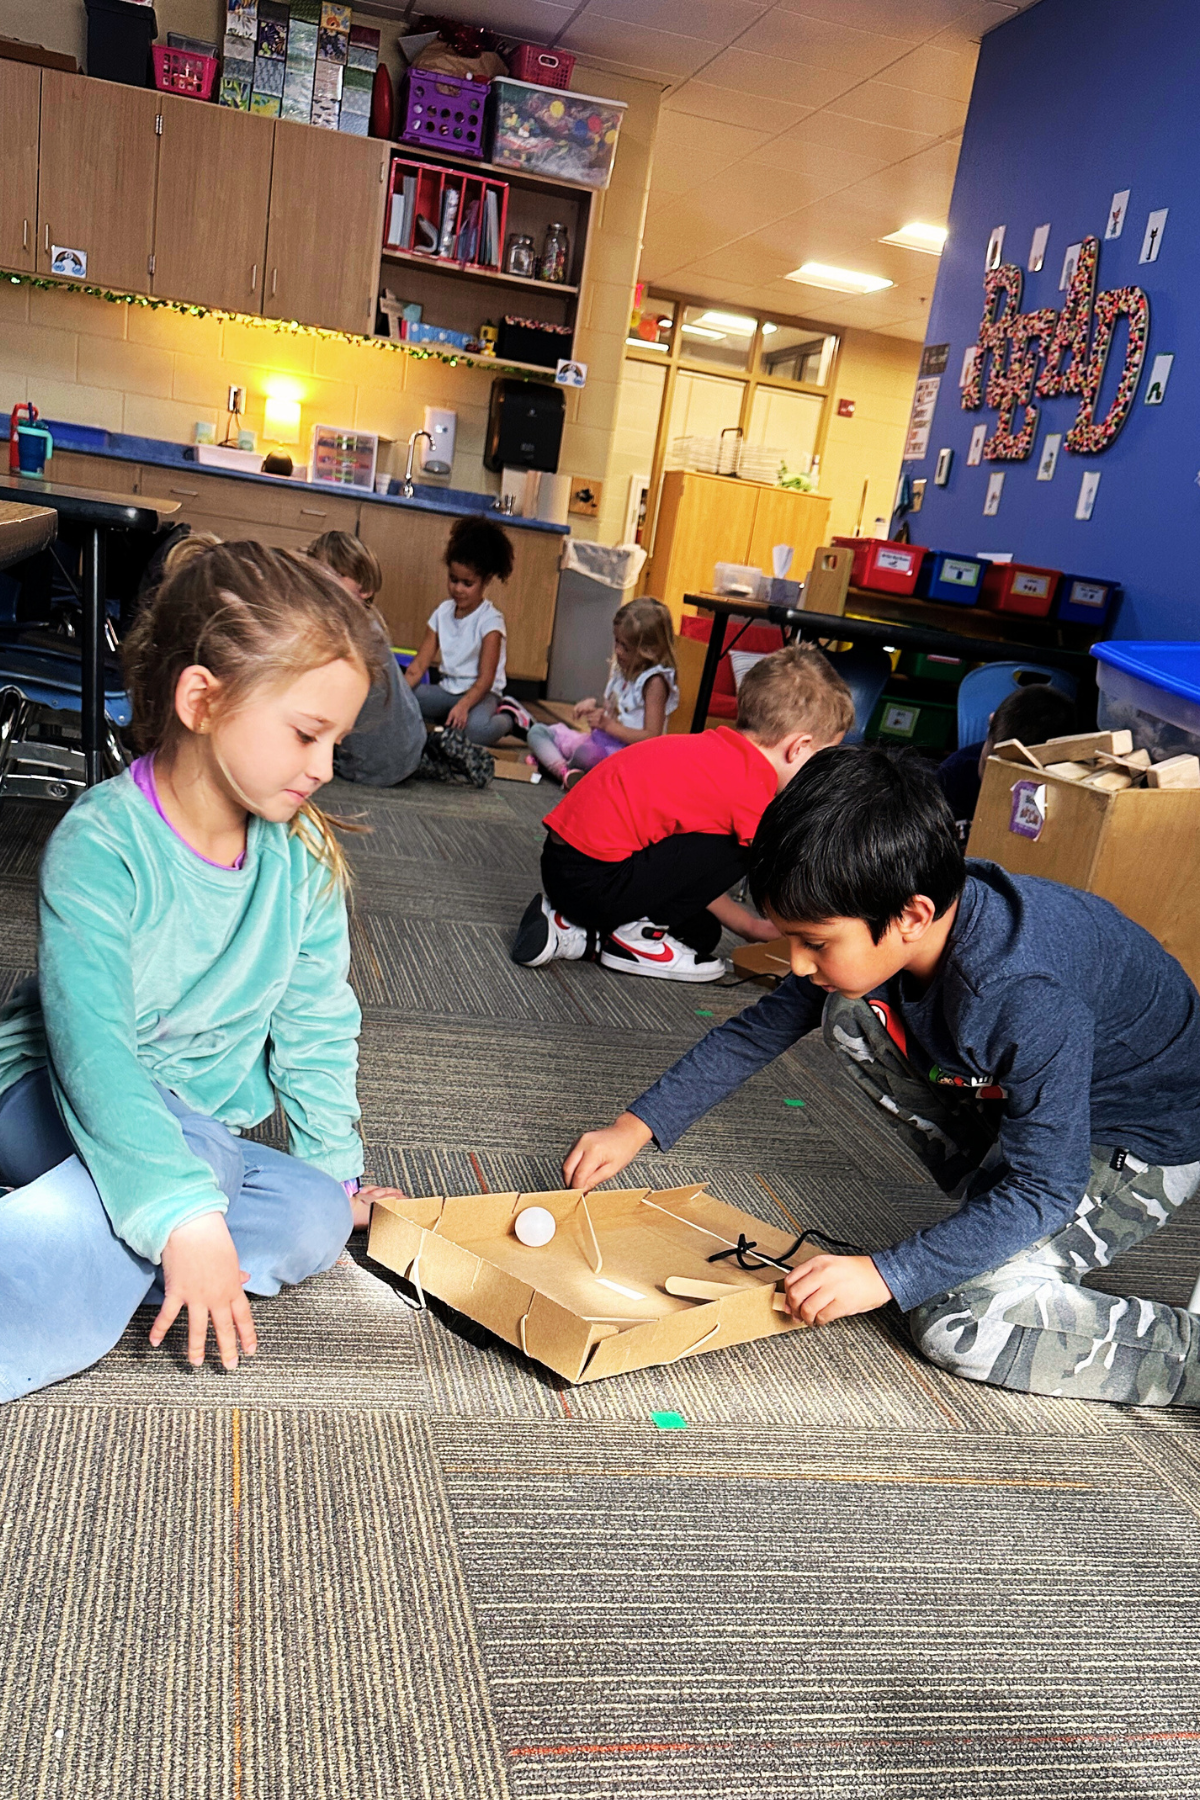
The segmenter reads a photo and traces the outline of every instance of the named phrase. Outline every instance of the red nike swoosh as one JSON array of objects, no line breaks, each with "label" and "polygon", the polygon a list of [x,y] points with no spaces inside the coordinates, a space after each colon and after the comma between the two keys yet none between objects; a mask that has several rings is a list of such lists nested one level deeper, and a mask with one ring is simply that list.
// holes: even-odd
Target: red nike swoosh
[{"label": "red nike swoosh", "polygon": [[651,952],[634,945],[629,944],[624,940],[616,938],[614,933],[614,942],[636,955],[648,960],[664,962],[673,959],[674,953],[669,946],[661,945],[657,951]]}]

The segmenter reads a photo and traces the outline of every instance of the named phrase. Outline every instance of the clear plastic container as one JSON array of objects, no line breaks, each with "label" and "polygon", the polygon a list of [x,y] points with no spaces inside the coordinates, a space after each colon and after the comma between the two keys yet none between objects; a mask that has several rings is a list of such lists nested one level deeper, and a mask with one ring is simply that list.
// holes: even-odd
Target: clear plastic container
[{"label": "clear plastic container", "polygon": [[1099,693],[1098,723],[1101,730],[1130,729],[1135,747],[1149,750],[1155,762],[1182,752],[1200,755],[1200,643],[1181,641],[1112,641],[1094,645]]}]

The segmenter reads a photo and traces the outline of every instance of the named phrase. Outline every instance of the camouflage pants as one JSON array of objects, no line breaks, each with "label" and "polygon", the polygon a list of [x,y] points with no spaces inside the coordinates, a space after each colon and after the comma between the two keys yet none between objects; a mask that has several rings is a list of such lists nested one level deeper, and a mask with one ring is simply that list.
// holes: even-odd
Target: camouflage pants
[{"label": "camouflage pants", "polygon": [[[999,1265],[918,1306],[908,1317],[915,1344],[930,1361],[956,1375],[1020,1391],[1139,1405],[1200,1405],[1200,1316],[1164,1303],[1110,1295],[1080,1286],[1082,1278],[1148,1237],[1200,1188],[1200,1163],[1170,1167],[1150,1166],[1130,1155],[1114,1170],[1113,1147],[1093,1146],[1088,1186],[1070,1222]],[[824,1036],[857,1086],[870,1097],[947,1192],[962,1187],[964,1198],[986,1192],[1006,1173],[994,1143],[998,1120],[966,1090],[933,1085],[908,1061],[865,1001],[849,1001],[833,995],[824,1012]]]}]

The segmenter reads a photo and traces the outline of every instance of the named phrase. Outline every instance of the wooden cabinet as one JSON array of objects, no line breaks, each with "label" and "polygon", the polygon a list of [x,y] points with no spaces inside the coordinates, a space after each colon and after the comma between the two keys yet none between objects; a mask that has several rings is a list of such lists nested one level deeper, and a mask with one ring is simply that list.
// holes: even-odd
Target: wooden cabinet
[{"label": "wooden cabinet", "polygon": [[275,125],[263,314],[365,335],[373,333],[390,145],[282,121]]},{"label": "wooden cabinet", "polygon": [[53,245],[87,253],[86,282],[147,293],[153,252],[157,144],[155,125],[161,96],[154,92],[43,69],[41,77],[41,119],[38,200],[37,270],[50,274]]},{"label": "wooden cabinet", "polygon": [[326,495],[307,487],[297,488],[236,479],[142,464],[140,472],[140,492],[177,501],[180,507],[177,518],[190,524],[194,530],[210,531],[224,540],[253,539],[275,547],[302,550],[315,536],[332,529],[357,532],[359,501],[336,495]]},{"label": "wooden cabinet", "polygon": [[36,265],[39,122],[41,69],[34,65],[2,60],[0,64],[0,117],[4,122],[4,153],[0,161],[0,263],[13,271],[33,271]]},{"label": "wooden cabinet", "polygon": [[106,457],[61,450],[56,450],[47,471],[50,478],[55,483],[117,494],[134,495],[139,492],[138,481],[140,471],[138,465]]},{"label": "wooden cabinet", "polygon": [[663,477],[653,553],[645,581],[645,591],[661,599],[670,609],[678,627],[685,593],[711,590],[717,561],[759,566],[768,576],[772,572],[771,550],[780,542],[794,546],[791,579],[803,580],[810,568],[814,549],[825,541],[831,503],[828,498],[731,478],[670,470]]},{"label": "wooden cabinet", "polygon": [[273,142],[272,122],[256,116],[163,94],[158,101],[162,119],[154,235],[153,294],[241,312],[259,312],[262,304]]},{"label": "wooden cabinet", "polygon": [[[385,581],[377,602],[396,647],[418,647],[433,609],[447,596],[444,551],[454,517],[367,504],[361,510],[359,535],[378,555]],[[559,534],[516,528],[509,533],[514,549],[514,571],[507,584],[494,584],[488,592],[504,616],[507,630],[507,669],[510,676],[539,682],[546,676],[557,595],[558,567],[563,539]]]}]

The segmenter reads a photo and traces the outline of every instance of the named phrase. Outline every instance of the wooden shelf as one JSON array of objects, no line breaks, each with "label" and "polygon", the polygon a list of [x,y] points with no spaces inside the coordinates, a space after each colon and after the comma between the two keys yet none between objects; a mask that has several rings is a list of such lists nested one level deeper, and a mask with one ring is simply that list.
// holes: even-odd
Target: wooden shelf
[{"label": "wooden shelf", "polygon": [[430,158],[453,164],[464,173],[478,172],[494,176],[520,186],[548,190],[565,190],[583,196],[594,197],[606,191],[586,184],[464,156],[462,151],[434,144],[402,142],[390,140],[392,150],[410,160],[424,161]]},{"label": "wooden shelf", "polygon": [[[488,356],[459,349],[450,344],[431,342],[427,344],[414,343],[411,347],[415,351],[425,349],[433,354],[453,357],[459,361],[495,369],[499,372],[516,371],[540,376],[551,383],[554,379],[555,371],[551,366],[530,364],[499,356]],[[377,333],[382,341],[396,342]]]},{"label": "wooden shelf", "polygon": [[576,285],[515,276],[498,269],[469,264],[435,255],[389,248],[385,246],[382,252],[383,260],[465,277],[487,283],[554,294],[577,295],[579,290]]},{"label": "wooden shelf", "polygon": [[915,596],[891,595],[851,586],[847,595],[846,616],[867,620],[931,626],[985,642],[1016,642],[1085,653],[1098,636],[1095,627],[996,611],[979,606],[967,607],[928,601]]}]

